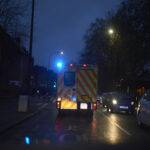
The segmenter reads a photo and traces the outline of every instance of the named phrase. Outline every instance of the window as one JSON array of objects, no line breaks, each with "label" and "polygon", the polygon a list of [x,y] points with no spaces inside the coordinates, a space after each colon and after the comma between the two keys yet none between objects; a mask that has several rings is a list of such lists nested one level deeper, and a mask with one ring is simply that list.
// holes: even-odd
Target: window
[{"label": "window", "polygon": [[75,84],[75,72],[65,72],[64,75],[64,85],[67,86],[74,86]]}]

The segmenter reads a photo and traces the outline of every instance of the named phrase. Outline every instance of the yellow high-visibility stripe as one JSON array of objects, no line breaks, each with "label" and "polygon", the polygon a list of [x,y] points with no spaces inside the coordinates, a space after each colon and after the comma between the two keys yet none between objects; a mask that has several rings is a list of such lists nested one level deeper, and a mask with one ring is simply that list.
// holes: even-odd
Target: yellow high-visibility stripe
[{"label": "yellow high-visibility stripe", "polygon": [[[91,96],[92,96],[92,94],[85,83],[80,75],[79,74],[78,78],[85,89],[87,93]],[[84,92],[84,91],[83,90],[83,92]]]},{"label": "yellow high-visibility stripe", "polygon": [[96,96],[96,91],[97,83],[97,79],[95,79],[95,77],[93,75],[92,71],[87,70],[89,71],[88,72],[90,76],[94,82],[94,83],[96,87],[94,87],[94,86],[91,82],[93,89],[94,93]]},{"label": "yellow high-visibility stripe", "polygon": [[[87,81],[89,86],[90,86],[90,87],[93,92],[93,89],[95,89],[94,85],[92,84],[90,79],[89,79],[88,75],[85,75],[87,74],[83,71],[84,76],[86,80]],[[92,93],[91,91],[92,96],[94,96]]]},{"label": "yellow high-visibility stripe", "polygon": [[93,71],[94,71],[96,75],[97,73],[97,71],[95,70],[89,71],[91,70],[87,70],[96,84],[97,80],[94,76],[92,72]]}]

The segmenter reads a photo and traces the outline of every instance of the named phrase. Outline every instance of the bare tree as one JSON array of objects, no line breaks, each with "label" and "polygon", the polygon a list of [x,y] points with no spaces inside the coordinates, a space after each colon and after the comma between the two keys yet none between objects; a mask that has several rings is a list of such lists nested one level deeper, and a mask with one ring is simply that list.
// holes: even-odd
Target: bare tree
[{"label": "bare tree", "polygon": [[27,23],[26,23],[24,18],[27,16],[29,5],[28,1],[18,0],[0,0],[0,24],[3,29],[7,31],[11,36],[16,37],[27,37],[27,35],[28,35],[26,30],[28,29],[27,27]]}]

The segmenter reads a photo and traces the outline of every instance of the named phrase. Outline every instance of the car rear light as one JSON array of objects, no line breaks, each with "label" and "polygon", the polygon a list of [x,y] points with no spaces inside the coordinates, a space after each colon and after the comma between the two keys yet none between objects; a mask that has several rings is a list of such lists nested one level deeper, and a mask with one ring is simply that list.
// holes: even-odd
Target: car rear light
[{"label": "car rear light", "polygon": [[61,102],[59,101],[57,101],[56,104],[57,108],[61,108],[60,107]]},{"label": "car rear light", "polygon": [[94,106],[94,110],[98,109],[97,108],[97,103],[93,103],[95,104],[92,106]]}]

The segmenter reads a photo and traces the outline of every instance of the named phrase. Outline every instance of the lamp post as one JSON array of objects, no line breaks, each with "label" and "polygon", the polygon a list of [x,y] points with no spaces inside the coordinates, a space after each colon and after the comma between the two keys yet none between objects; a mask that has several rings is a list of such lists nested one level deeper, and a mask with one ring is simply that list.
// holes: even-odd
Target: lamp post
[{"label": "lamp post", "polygon": [[31,85],[30,86],[31,82],[31,69],[32,65],[31,67],[32,63],[32,51],[33,37],[33,32],[34,18],[34,0],[32,0],[32,11],[31,18],[30,33],[30,41],[29,50],[29,54],[28,58],[29,56],[28,60],[29,58],[28,65],[28,84],[27,82],[28,86],[28,95],[30,95]]},{"label": "lamp post", "polygon": [[118,75],[120,72],[120,65],[119,67],[120,62],[119,57],[120,57],[116,50],[118,48],[117,45],[119,37],[120,39],[120,35],[119,35],[117,30],[115,29],[117,28],[112,29],[114,28],[109,28],[108,31],[108,33],[110,37],[110,48],[109,46],[110,50],[110,58],[111,56],[110,60],[112,65],[112,68],[115,68],[113,67],[117,68],[117,70],[115,69],[111,70],[113,71],[111,72],[115,80],[113,81],[117,82],[116,79]]},{"label": "lamp post", "polygon": [[33,37],[33,33],[34,19],[34,10],[35,0],[32,0],[32,11],[31,18],[30,33],[30,40],[29,49],[28,64],[28,79],[27,77],[28,81],[27,79],[28,84],[27,82],[28,92],[28,97],[30,95],[31,87],[31,71],[32,65],[31,67],[32,63],[32,51]]},{"label": "lamp post", "polygon": [[32,11],[31,18],[30,33],[30,39],[29,48],[28,59],[28,63],[27,78],[27,87],[24,92],[24,90],[22,91],[21,89],[20,93],[19,98],[18,108],[18,112],[27,112],[29,109],[30,96],[31,92],[31,76],[32,60],[32,49],[33,37],[33,33],[34,17],[34,0],[32,0]]}]

